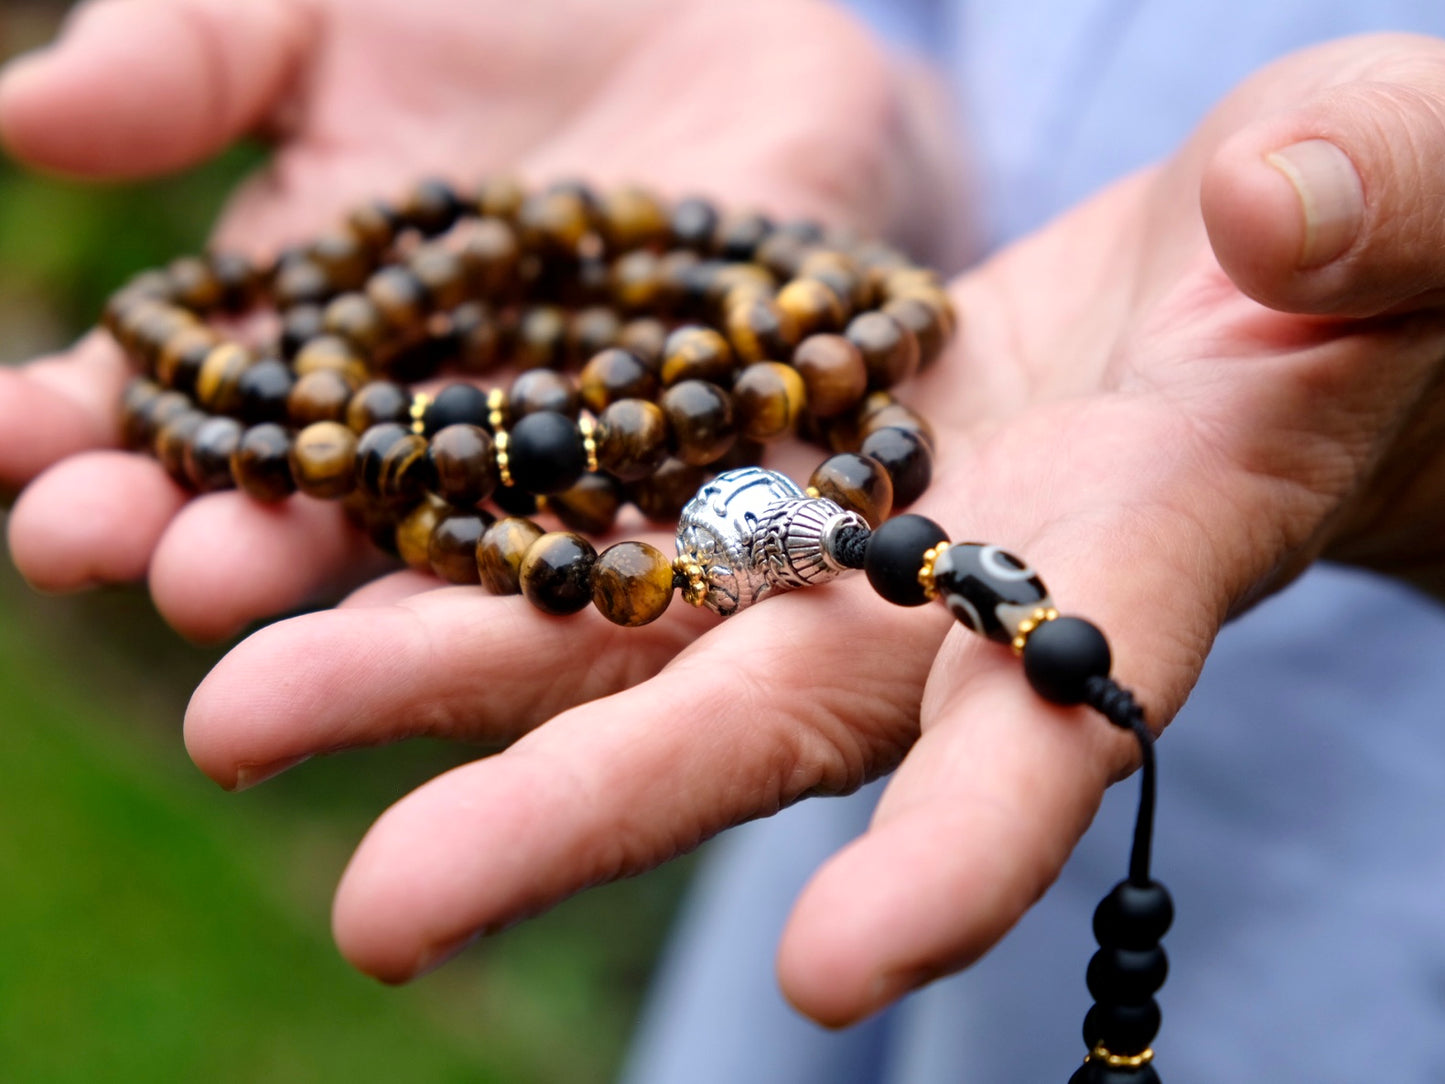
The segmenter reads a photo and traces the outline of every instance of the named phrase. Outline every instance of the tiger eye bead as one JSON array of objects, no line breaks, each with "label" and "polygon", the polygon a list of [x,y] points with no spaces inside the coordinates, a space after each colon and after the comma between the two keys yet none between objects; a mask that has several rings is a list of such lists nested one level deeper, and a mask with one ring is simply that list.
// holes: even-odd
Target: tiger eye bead
[{"label": "tiger eye bead", "polygon": [[616,345],[621,332],[622,322],[615,310],[602,304],[585,308],[574,314],[569,322],[567,333],[567,355],[569,364],[581,365],[593,356],[603,350]]},{"label": "tiger eye bead", "polygon": [[793,367],[778,362],[762,361],[748,366],[738,377],[732,389],[732,398],[740,432],[748,440],[767,442],[785,438],[793,433],[806,402],[806,391],[803,379]]},{"label": "tiger eye bead", "polygon": [[241,404],[241,377],[254,361],[252,355],[243,347],[235,343],[222,343],[211,350],[202,363],[196,377],[196,398],[209,412],[230,414],[236,412]]},{"label": "tiger eye bead", "polygon": [[584,474],[573,486],[561,493],[548,496],[547,507],[568,529],[591,535],[602,535],[611,529],[624,499],[624,494],[620,483],[608,475],[599,472]]},{"label": "tiger eye bead", "polygon": [[719,214],[712,203],[702,198],[690,197],[680,201],[673,207],[669,224],[672,239],[679,246],[696,251],[702,251],[710,248],[719,220]]},{"label": "tiger eye bead", "polygon": [[854,407],[862,400],[867,388],[867,372],[861,352],[853,343],[840,335],[821,334],[811,336],[800,344],[794,353],[792,363],[805,384],[809,409],[818,418],[831,418]]},{"label": "tiger eye bead", "polygon": [[242,373],[238,382],[237,390],[240,400],[239,415],[243,421],[252,424],[266,421],[283,422],[287,420],[287,400],[296,379],[288,366],[273,357],[257,361]]},{"label": "tiger eye bead", "polygon": [[514,177],[496,176],[484,180],[476,187],[475,204],[481,215],[508,219],[516,216],[527,195],[525,187]]},{"label": "tiger eye bead", "polygon": [[181,329],[168,339],[157,355],[155,366],[155,374],[158,381],[166,387],[189,394],[194,392],[200,370],[210,352],[221,343],[220,337],[205,324]]},{"label": "tiger eye bead", "polygon": [[154,440],[153,451],[157,459],[170,477],[184,485],[188,480],[185,464],[187,452],[199,428],[207,421],[209,416],[202,411],[190,409],[177,414],[158,430]]},{"label": "tiger eye bead", "polygon": [[951,331],[943,313],[927,301],[915,296],[907,296],[888,301],[880,311],[893,317],[906,328],[914,333],[918,343],[920,368],[927,369],[940,357]]},{"label": "tiger eye bead", "polygon": [[805,336],[820,332],[832,332],[842,328],[848,316],[848,305],[828,285],[817,279],[799,278],[788,283],[777,293],[776,302],[796,323],[800,335]]},{"label": "tiger eye bead", "polygon": [[419,182],[404,196],[399,205],[398,212],[403,222],[428,236],[439,234],[450,228],[463,210],[462,202],[454,189],[445,181],[433,178]]},{"label": "tiger eye bead", "polygon": [[468,268],[460,255],[440,242],[431,242],[418,248],[409,261],[409,268],[422,285],[431,307],[440,310],[449,310],[466,301],[469,293]]},{"label": "tiger eye bead", "polygon": [[609,547],[598,556],[592,570],[593,604],[610,622],[626,627],[638,627],[649,623],[662,615],[672,600],[674,588],[672,563],[666,555],[654,547],[643,542],[629,541]]},{"label": "tiger eye bead", "polygon": [[629,490],[630,499],[649,520],[659,523],[675,523],[683,508],[697,493],[708,475],[704,468],[685,463],[676,458],[668,458],[651,475],[633,484]]},{"label": "tiger eye bead", "polygon": [[452,504],[463,508],[472,507],[492,493],[499,484],[491,435],[484,429],[475,425],[458,424],[444,427],[432,437],[428,451],[437,492]]},{"label": "tiger eye bead", "polygon": [[579,191],[555,188],[528,196],[518,211],[517,220],[523,245],[536,251],[559,253],[572,253],[591,228],[591,219],[588,201]]},{"label": "tiger eye bead", "polygon": [[696,379],[726,386],[731,381],[735,366],[732,348],[724,336],[712,328],[701,326],[685,326],[677,329],[669,335],[664,345],[661,372],[662,384],[669,387],[682,381]]},{"label": "tiger eye bead", "polygon": [[659,384],[655,372],[634,354],[621,348],[615,347],[602,351],[589,360],[582,370],[579,379],[581,400],[595,413],[600,413],[610,404],[623,399],[651,399],[656,393]]},{"label": "tiger eye bead", "polygon": [[600,201],[599,214],[599,227],[605,242],[614,252],[660,244],[668,237],[669,219],[667,210],[655,196],[643,189],[629,186],[607,192]]},{"label": "tiger eye bead", "polygon": [[476,560],[481,584],[493,595],[516,595],[521,590],[519,577],[523,559],[530,548],[545,532],[529,519],[513,516],[499,519],[485,529],[476,547]]},{"label": "tiger eye bead", "polygon": [[428,557],[431,570],[440,578],[452,584],[476,584],[481,581],[475,552],[481,537],[492,518],[489,514],[446,514],[435,525],[430,535],[428,546]]},{"label": "tiger eye bead", "polygon": [[520,373],[508,391],[508,410],[511,417],[516,418],[543,411],[550,411],[576,418],[581,401],[577,381],[569,375],[546,369],[535,369]]},{"label": "tiger eye bead", "polygon": [[500,359],[502,346],[501,327],[494,313],[480,302],[468,302],[454,310],[451,316],[452,334],[460,370],[469,373],[482,373],[494,368]]},{"label": "tiger eye bead", "polygon": [[286,401],[286,414],[293,425],[303,426],[322,421],[343,421],[355,386],[345,374],[331,370],[318,370],[298,378],[291,388]]},{"label": "tiger eye bead", "polygon": [[343,338],[362,351],[371,352],[377,350],[390,333],[379,309],[365,294],[355,291],[337,295],[323,309],[322,324],[325,333]]},{"label": "tiger eye bead", "polygon": [[284,310],[282,314],[279,347],[283,358],[292,359],[311,340],[325,334],[324,307],[314,304],[303,304]]},{"label": "tiger eye bead", "polygon": [[494,298],[506,293],[513,282],[522,252],[516,232],[507,222],[495,217],[484,217],[464,227],[459,253],[466,271],[471,289],[483,297]]},{"label": "tiger eye bead", "polygon": [[746,362],[770,359],[784,359],[790,356],[800,337],[797,324],[793,317],[772,299],[759,297],[732,305],[725,318],[727,336],[739,358]]},{"label": "tiger eye bead", "polygon": [[183,257],[172,262],[166,270],[173,284],[175,301],[195,313],[205,314],[219,307],[223,297],[223,287],[208,262],[198,257]]},{"label": "tiger eye bead", "polygon": [[408,501],[417,499],[431,482],[430,461],[427,456],[428,444],[424,438],[411,432],[409,428],[395,423],[383,423],[372,427],[362,434],[357,447],[358,487],[369,496],[386,501]]},{"label": "tiger eye bead", "polygon": [[193,488],[203,493],[233,488],[235,484],[231,471],[231,459],[239,443],[243,428],[236,419],[220,416],[208,417],[196,430],[185,451],[184,464],[186,479]]},{"label": "tiger eye bead", "polygon": [[182,393],[162,390],[150,381],[138,380],[128,385],[122,405],[122,430],[126,446],[134,448],[146,448],[152,445],[157,432],[174,417],[194,407],[191,400]]},{"label": "tiger eye bead", "polygon": [[334,230],[322,234],[307,249],[307,257],[324,271],[333,291],[340,292],[355,290],[364,282],[371,268],[371,255],[366,245],[353,232],[346,230]]},{"label": "tiger eye bead", "polygon": [[856,512],[875,528],[888,519],[893,503],[893,482],[881,463],[866,456],[853,453],[842,453],[825,460],[812,474],[809,484],[822,497],[832,500],[846,510]]},{"label": "tiger eye bead", "polygon": [[206,257],[207,264],[220,288],[219,308],[228,313],[243,313],[250,309],[259,299],[262,286],[262,278],[253,262],[245,256],[232,252],[209,252]]},{"label": "tiger eye bead", "polygon": [[773,225],[768,216],[753,212],[744,212],[728,216],[720,221],[714,232],[713,245],[718,254],[727,261],[741,262],[751,260],[756,249],[772,233]]},{"label": "tiger eye bead", "polygon": [[874,432],[884,428],[897,428],[906,430],[920,437],[932,452],[936,447],[936,438],[931,424],[919,414],[901,403],[895,401],[865,414],[859,429],[859,444]]},{"label": "tiger eye bead", "polygon": [[898,427],[883,427],[867,436],[860,449],[862,455],[875,459],[886,469],[893,482],[893,500],[896,507],[905,508],[921,497],[931,481],[933,456],[928,444],[916,433]]},{"label": "tiger eye bead", "polygon": [[564,311],[554,306],[533,306],[523,312],[517,328],[514,360],[518,368],[525,369],[542,367],[559,368],[565,359],[567,330],[567,319]]},{"label": "tiger eye bead", "polygon": [[715,385],[703,381],[689,380],[674,385],[665,392],[659,404],[667,420],[676,444],[675,455],[684,462],[693,465],[705,465],[716,461],[732,447],[737,435],[730,397]]},{"label": "tiger eye bead", "polygon": [[374,273],[365,283],[365,295],[376,308],[387,328],[396,334],[404,336],[415,335],[421,331],[429,310],[429,300],[425,287],[420,278],[407,267],[389,266]]},{"label": "tiger eye bead", "polygon": [[351,429],[359,434],[384,423],[394,423],[409,424],[412,397],[404,388],[390,381],[372,381],[361,386],[351,398],[346,410],[345,422]]},{"label": "tiger eye bead", "polygon": [[369,373],[364,359],[353,345],[341,337],[332,335],[323,335],[311,340],[301,347],[292,361],[292,369],[298,377],[320,370],[334,370],[359,383],[368,379]]},{"label": "tiger eye bead", "polygon": [[614,303],[626,312],[639,312],[656,307],[663,292],[663,281],[658,257],[648,249],[638,249],[620,256],[612,266],[609,278],[610,295]]},{"label": "tiger eye bead", "polygon": [[522,561],[518,576],[522,595],[536,607],[546,613],[561,616],[577,613],[592,601],[591,571],[596,559],[596,551],[586,539],[572,532],[549,532],[538,539],[529,547]]},{"label": "tiger eye bead", "polygon": [[852,258],[841,252],[824,249],[818,249],[808,254],[800,264],[797,272],[799,277],[818,280],[830,287],[844,303],[856,310],[868,307],[872,300],[871,291],[868,280],[859,266]]},{"label": "tiger eye bead", "polygon": [[355,489],[357,464],[357,436],[347,427],[335,421],[320,421],[307,426],[296,435],[290,451],[291,470],[298,489],[310,496],[327,499],[341,498]]},{"label": "tiger eye bead", "polygon": [[357,208],[349,214],[346,220],[346,227],[366,248],[375,253],[385,249],[393,241],[399,222],[397,215],[388,205],[379,201],[372,201]]},{"label": "tiger eye bead", "polygon": [[654,403],[643,399],[627,398],[610,403],[599,415],[596,441],[598,466],[623,482],[630,482],[645,478],[667,457],[668,429],[663,411]]},{"label": "tiger eye bead", "polygon": [[912,377],[919,368],[919,348],[916,335],[895,318],[881,311],[872,311],[857,316],[847,326],[845,336],[861,353],[868,376],[868,383],[871,388],[884,389],[893,387]]},{"label": "tiger eye bead", "polygon": [[279,268],[275,277],[272,290],[278,308],[284,309],[306,304],[324,304],[335,291],[325,271],[315,262],[302,258],[292,258],[285,261]]},{"label": "tiger eye bead", "polygon": [[232,456],[232,475],[238,487],[257,500],[271,502],[282,500],[295,491],[295,485],[289,462],[290,440],[285,429],[274,423],[262,423],[244,431]]},{"label": "tiger eye bead", "polygon": [[428,495],[400,519],[395,528],[395,544],[397,553],[410,568],[419,571],[431,571],[430,549],[432,536],[436,528],[449,511],[448,506],[438,498]]},{"label": "tiger eye bead", "polygon": [[655,372],[659,370],[664,346],[668,333],[668,328],[662,321],[654,317],[640,317],[624,322],[615,344],[638,357],[646,365]]}]

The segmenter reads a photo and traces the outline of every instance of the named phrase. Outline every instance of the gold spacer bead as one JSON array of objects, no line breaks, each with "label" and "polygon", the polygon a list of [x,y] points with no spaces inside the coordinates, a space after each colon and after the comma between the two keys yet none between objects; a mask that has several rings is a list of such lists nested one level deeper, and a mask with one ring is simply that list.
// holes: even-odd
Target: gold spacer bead
[{"label": "gold spacer bead", "polygon": [[926,550],[923,556],[922,565],[917,575],[917,579],[923,590],[926,598],[931,600],[936,598],[938,594],[934,577],[934,569],[936,561],[950,546],[950,542],[944,541]]},{"label": "gold spacer bead", "polygon": [[1021,655],[1025,648],[1029,637],[1040,625],[1056,619],[1060,616],[1058,611],[1052,607],[1035,609],[1029,617],[1020,622],[1017,633],[1010,644],[1015,655]]},{"label": "gold spacer bead", "polygon": [[821,498],[821,494],[817,487],[812,485],[810,485],[805,488],[805,495],[810,498],[815,499]]},{"label": "gold spacer bead", "polygon": [[1154,1052],[1151,1046],[1138,1054],[1132,1055],[1115,1055],[1099,1042],[1089,1053],[1085,1058],[1085,1062],[1101,1062],[1111,1068],[1128,1069],[1137,1069],[1149,1064],[1154,1059]]},{"label": "gold spacer bead", "polygon": [[707,580],[703,567],[691,554],[679,554],[673,564],[674,568],[686,581],[682,589],[682,595],[685,601],[696,607],[700,607],[704,604],[707,592]]},{"label": "gold spacer bead", "polygon": [[432,401],[432,396],[422,392],[418,392],[414,396],[408,413],[411,419],[411,431],[417,435],[423,435],[425,430],[425,411]]},{"label": "gold spacer bead", "polygon": [[515,484],[509,469],[508,436],[505,430],[499,429],[494,433],[494,450],[499,479],[503,485],[510,488]]},{"label": "gold spacer bead", "polygon": [[494,433],[500,433],[506,425],[506,409],[507,397],[505,391],[499,387],[490,388],[487,396],[488,424]]},{"label": "gold spacer bead", "polygon": [[586,471],[590,473],[598,472],[599,467],[597,455],[597,424],[595,420],[589,413],[584,412],[579,416],[578,427],[583,439],[583,445],[586,457]]}]

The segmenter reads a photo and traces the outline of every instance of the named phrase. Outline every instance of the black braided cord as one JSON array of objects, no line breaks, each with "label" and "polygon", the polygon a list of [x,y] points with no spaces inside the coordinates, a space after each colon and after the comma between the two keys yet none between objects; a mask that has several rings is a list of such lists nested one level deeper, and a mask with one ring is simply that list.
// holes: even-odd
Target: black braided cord
[{"label": "black braided cord", "polygon": [[1129,881],[1136,885],[1145,886],[1151,883],[1150,862],[1156,791],[1156,769],[1152,734],[1145,720],[1143,711],[1130,691],[1108,676],[1096,676],[1088,679],[1085,685],[1085,702],[1118,727],[1132,731],[1138,741],[1141,757],[1141,774],[1140,797],[1129,867]]}]

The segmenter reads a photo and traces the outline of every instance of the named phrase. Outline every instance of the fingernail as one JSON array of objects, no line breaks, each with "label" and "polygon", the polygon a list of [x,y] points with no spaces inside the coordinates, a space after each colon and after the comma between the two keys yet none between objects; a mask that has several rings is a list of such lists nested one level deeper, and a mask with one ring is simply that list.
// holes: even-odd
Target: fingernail
[{"label": "fingernail", "polygon": [[261,765],[251,764],[237,765],[235,783],[231,790],[239,792],[273,777],[309,759],[310,755],[302,755]]},{"label": "fingernail", "polygon": [[412,979],[419,978],[439,968],[462,952],[477,939],[481,931],[477,931],[434,947],[423,953],[417,962],[416,967],[411,976]]},{"label": "fingernail", "polygon": [[1364,220],[1364,197],[1362,183],[1351,159],[1335,144],[1323,139],[1312,139],[1289,145],[1266,156],[1266,161],[1286,177],[1295,189],[1301,205],[1304,224],[1304,236],[1298,263],[1300,270],[1320,267],[1340,257],[1357,238]]}]

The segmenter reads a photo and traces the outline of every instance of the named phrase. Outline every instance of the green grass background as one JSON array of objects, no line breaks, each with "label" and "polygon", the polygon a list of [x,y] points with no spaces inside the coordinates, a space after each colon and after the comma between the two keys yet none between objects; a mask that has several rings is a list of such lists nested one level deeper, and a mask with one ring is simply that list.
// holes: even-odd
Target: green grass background
[{"label": "green grass background", "polygon": [[[330,943],[328,913],[332,888],[355,842],[384,806],[439,771],[477,753],[427,742],[318,760],[243,795],[226,795],[200,775],[185,756],[179,733],[186,697],[220,652],[189,647],[162,624],[139,589],[64,598],[38,597],[0,563],[0,1081],[455,1081],[566,1084],[611,1080],[685,871],[679,866],[589,894],[472,949],[455,963],[405,989],[384,988],[350,970]],[[106,295],[131,272],[199,247],[224,192],[260,155],[244,149],[194,174],[155,185],[97,189],[39,178],[0,158],[0,362],[14,362],[67,341],[88,325]],[[61,4],[0,3],[0,56],[38,42],[51,32]]]}]

